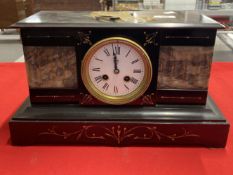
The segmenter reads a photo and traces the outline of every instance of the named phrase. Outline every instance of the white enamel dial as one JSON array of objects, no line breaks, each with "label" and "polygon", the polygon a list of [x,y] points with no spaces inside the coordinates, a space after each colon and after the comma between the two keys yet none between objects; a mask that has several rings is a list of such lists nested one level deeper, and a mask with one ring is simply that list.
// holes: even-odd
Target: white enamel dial
[{"label": "white enamel dial", "polygon": [[89,92],[98,99],[104,102],[112,104],[124,104],[136,99],[145,92],[151,79],[151,64],[149,59],[146,53],[139,45],[132,41],[127,39],[121,38],[108,38],[110,39],[103,40],[99,42],[90,49],[84,58],[82,67],[83,75],[82,77],[85,85]]}]

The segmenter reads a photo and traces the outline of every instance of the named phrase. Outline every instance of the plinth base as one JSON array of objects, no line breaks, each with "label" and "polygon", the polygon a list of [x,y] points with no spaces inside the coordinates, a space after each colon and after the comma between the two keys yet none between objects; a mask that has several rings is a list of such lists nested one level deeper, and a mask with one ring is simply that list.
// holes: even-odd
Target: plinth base
[{"label": "plinth base", "polygon": [[12,145],[98,145],[121,146],[193,146],[216,147],[225,147],[229,130],[229,124],[217,108],[213,101],[208,97],[207,106],[161,105],[154,107],[91,107],[81,107],[77,105],[69,105],[65,104],[55,105],[35,105],[31,106],[28,99],[23,104],[9,122]]}]

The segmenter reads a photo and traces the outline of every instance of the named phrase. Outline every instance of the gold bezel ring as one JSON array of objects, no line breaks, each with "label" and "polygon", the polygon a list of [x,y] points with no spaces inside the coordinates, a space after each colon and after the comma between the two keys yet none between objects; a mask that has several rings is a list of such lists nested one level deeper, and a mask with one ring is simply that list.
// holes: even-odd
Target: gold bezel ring
[{"label": "gold bezel ring", "polygon": [[[82,61],[81,70],[81,74],[82,80],[86,88],[89,92],[92,95],[97,99],[103,102],[108,104],[119,105],[126,104],[135,100],[144,94],[145,92],[148,88],[150,84],[152,77],[152,65],[149,57],[145,50],[138,44],[135,42],[129,39],[121,37],[111,37],[99,41],[92,46],[87,52],[84,57]],[[122,43],[127,45],[130,46],[136,50],[141,57],[144,63],[145,69],[144,67],[145,74],[144,72],[144,77],[141,83],[135,90],[130,93],[126,95],[118,96],[113,96],[107,95],[102,92],[97,88],[95,86],[91,80],[91,79],[89,75],[89,68],[88,70],[89,64],[91,59],[98,49],[110,43],[116,43],[114,42]]]}]

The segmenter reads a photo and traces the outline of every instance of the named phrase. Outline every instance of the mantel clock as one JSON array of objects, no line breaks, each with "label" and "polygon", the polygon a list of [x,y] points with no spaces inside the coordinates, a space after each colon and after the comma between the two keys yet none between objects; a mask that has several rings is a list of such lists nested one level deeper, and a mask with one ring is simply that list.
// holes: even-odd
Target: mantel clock
[{"label": "mantel clock", "polygon": [[[29,86],[29,98],[21,108],[20,113],[15,115],[10,122],[11,134],[13,144],[86,144],[109,145],[201,145],[219,147],[225,146],[229,125],[218,110],[208,95],[208,84],[217,29],[222,28],[220,24],[208,17],[195,11],[166,11],[89,12],[42,11],[16,23],[12,27],[20,29]],[[220,137],[214,137],[217,133]]]}]

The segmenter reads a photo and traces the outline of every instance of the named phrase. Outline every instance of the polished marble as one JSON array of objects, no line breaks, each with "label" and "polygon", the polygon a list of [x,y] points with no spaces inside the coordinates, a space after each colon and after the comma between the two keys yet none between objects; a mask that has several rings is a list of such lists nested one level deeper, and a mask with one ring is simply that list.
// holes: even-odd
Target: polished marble
[{"label": "polished marble", "polygon": [[203,90],[207,90],[212,58],[213,52],[213,47],[191,46],[162,46],[160,49],[159,65],[158,78],[158,89],[182,89]]},{"label": "polished marble", "polygon": [[[42,11],[35,14],[12,25],[12,27],[90,27],[90,25],[93,27],[164,27],[169,28],[178,27],[182,27],[204,28],[208,27],[215,28],[222,28],[223,26],[210,18],[195,11],[165,11],[159,10],[157,11],[138,11],[110,12],[108,13],[99,11],[95,12],[86,12],[64,11]],[[108,20],[104,17],[115,17]],[[99,16],[92,15],[96,12]],[[100,20],[102,16],[106,20]],[[120,18],[115,18],[118,16]]]},{"label": "polished marble", "polygon": [[29,84],[30,88],[77,88],[77,75],[76,60],[76,56],[74,47],[41,47],[29,46],[25,46],[24,51],[28,76]]}]

